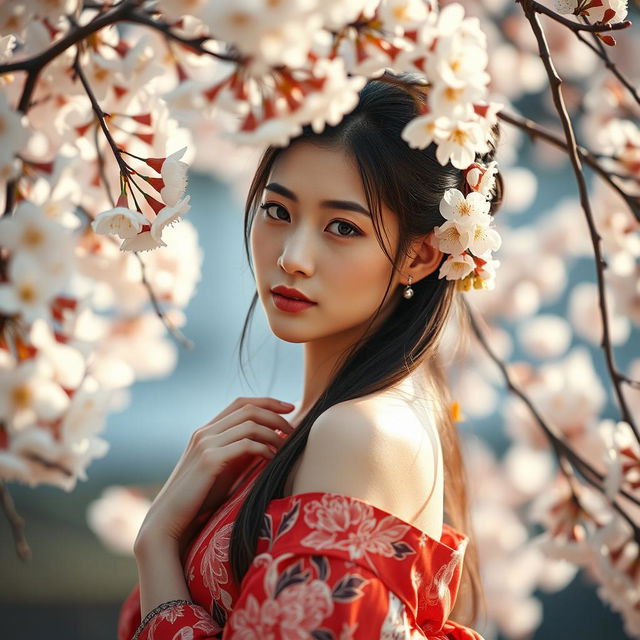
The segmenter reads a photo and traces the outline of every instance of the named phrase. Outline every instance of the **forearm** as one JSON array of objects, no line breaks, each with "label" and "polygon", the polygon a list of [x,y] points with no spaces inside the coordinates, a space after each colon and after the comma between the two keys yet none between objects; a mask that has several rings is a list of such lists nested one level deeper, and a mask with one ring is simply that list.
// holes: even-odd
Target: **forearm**
[{"label": "forearm", "polygon": [[192,600],[184,578],[184,573],[180,557],[178,545],[166,540],[148,538],[136,544],[135,555],[139,577],[141,616],[143,620],[147,613],[162,603],[176,599]]}]

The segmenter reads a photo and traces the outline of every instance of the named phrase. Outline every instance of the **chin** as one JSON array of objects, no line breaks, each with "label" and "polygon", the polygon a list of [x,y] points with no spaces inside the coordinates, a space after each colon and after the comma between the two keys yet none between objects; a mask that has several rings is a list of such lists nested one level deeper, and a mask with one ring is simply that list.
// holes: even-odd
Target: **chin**
[{"label": "chin", "polygon": [[300,326],[296,329],[289,327],[284,327],[281,323],[277,322],[269,322],[270,329],[274,335],[285,342],[294,343],[305,343],[317,338],[317,336],[311,335]]}]

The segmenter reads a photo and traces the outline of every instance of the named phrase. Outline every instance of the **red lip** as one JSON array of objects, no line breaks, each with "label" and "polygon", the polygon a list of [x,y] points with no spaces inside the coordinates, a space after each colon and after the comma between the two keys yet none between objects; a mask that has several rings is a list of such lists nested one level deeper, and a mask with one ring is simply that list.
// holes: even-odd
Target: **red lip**
[{"label": "red lip", "polygon": [[311,303],[315,303],[299,291],[295,289],[282,286],[276,286],[271,291],[273,292],[291,299],[298,300],[302,300]]}]

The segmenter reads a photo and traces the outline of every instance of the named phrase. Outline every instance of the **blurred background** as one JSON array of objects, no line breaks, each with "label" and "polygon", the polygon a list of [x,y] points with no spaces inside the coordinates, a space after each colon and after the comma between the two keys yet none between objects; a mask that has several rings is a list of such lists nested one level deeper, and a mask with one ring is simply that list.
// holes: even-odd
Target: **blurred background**
[{"label": "blurred background", "polygon": [[[300,398],[302,369],[301,346],[282,343],[272,336],[258,303],[250,334],[246,380],[238,365],[238,343],[244,319],[255,289],[243,248],[242,218],[247,182],[256,157],[249,155],[234,160],[240,179],[223,177],[226,154],[199,137],[196,142],[202,171],[194,161],[189,184],[192,209],[185,218],[196,228],[203,257],[201,278],[186,309],[182,332],[196,345],[190,351],[175,345],[168,336],[158,352],[140,349],[140,359],[149,359],[149,369],[154,370],[156,357],[172,371],[164,378],[138,381],[121,395],[122,411],[111,413],[103,437],[111,445],[108,454],[87,466],[88,479],[69,492],[47,486],[32,488],[13,483],[8,484],[19,514],[26,520],[26,534],[34,557],[26,564],[17,558],[9,524],[0,518],[0,639],[27,640],[44,637],[50,640],[114,640],[120,606],[138,579],[134,557],[109,550],[87,523],[89,506],[101,497],[104,489],[113,485],[133,487],[151,498],[168,477],[194,430],[203,425],[238,396],[271,396],[293,402]],[[519,246],[530,245],[533,256],[543,234],[555,229],[561,238],[560,220],[568,220],[563,240],[567,246],[575,231],[586,235],[586,223],[577,204],[574,174],[563,155],[514,133],[503,123],[503,161],[526,171],[507,174],[506,201],[497,224],[518,231]],[[554,294],[531,301],[540,293],[535,287],[519,289],[520,312],[501,320],[499,340],[509,339],[508,361],[529,361],[537,368],[545,359],[526,347],[519,323],[528,316],[543,313],[570,320],[573,329],[565,346],[555,347],[555,356],[566,356],[575,345],[582,345],[592,361],[583,371],[588,383],[591,365],[607,390],[610,386],[599,345],[585,338],[592,315],[570,294],[578,283],[596,282],[592,256],[558,250],[562,263],[546,285]],[[580,570],[562,590],[534,589],[531,595],[542,604],[542,622],[533,634],[522,636],[536,640],[626,638],[620,618],[599,599],[594,583]],[[517,413],[504,409],[508,395],[498,374],[493,376],[490,386],[476,393],[476,407],[469,406],[459,426],[466,443],[484,443],[485,468],[479,462],[470,467],[471,476],[479,482],[487,469],[509,450],[514,438],[506,432],[505,422],[517,422]],[[538,68],[508,67],[508,59],[496,46],[491,71],[495,91],[511,99],[518,111],[559,132]],[[627,373],[640,356],[639,325],[627,322],[628,336],[615,356],[620,370]],[[576,69],[565,88],[570,108],[582,111],[575,89],[593,69],[592,64],[575,64],[575,52],[564,50],[566,69]],[[504,583],[505,593],[518,590],[517,573],[502,574],[498,563],[492,565],[491,583]],[[505,21],[501,35],[497,19],[489,39],[521,38],[513,21]],[[619,414],[609,391],[598,415],[612,418]],[[640,41],[629,38],[623,52],[627,60],[638,60]],[[517,478],[538,473],[533,458],[520,463]],[[497,11],[507,3],[497,1],[484,3]],[[505,274],[517,267],[505,256]],[[493,586],[486,595],[495,600],[500,597]],[[212,148],[225,160],[207,158]],[[493,529],[499,529],[503,520],[494,517]],[[523,562],[519,575],[525,576],[528,566]],[[210,176],[213,164],[219,177]],[[496,279],[501,286],[502,270]]]}]

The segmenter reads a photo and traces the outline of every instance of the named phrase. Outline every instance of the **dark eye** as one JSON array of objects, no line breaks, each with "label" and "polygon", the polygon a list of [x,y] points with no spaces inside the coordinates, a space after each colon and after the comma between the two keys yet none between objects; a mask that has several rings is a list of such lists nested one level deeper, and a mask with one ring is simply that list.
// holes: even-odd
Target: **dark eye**
[{"label": "dark eye", "polygon": [[276,203],[266,203],[259,205],[261,209],[265,210],[265,215],[270,218],[283,220],[282,219],[277,213],[275,218],[270,214],[266,211],[272,207],[278,208],[285,212],[286,215],[286,209],[280,205]]},{"label": "dark eye", "polygon": [[[333,220],[329,226],[333,224],[342,225],[341,230],[344,231],[350,231],[353,233],[339,233],[335,234],[343,238],[354,238],[363,234],[360,230],[349,222],[345,220]],[[274,217],[267,211],[273,207],[278,208],[287,213],[287,210],[282,205],[275,202],[266,202],[259,207],[265,211],[264,215],[273,220],[285,220],[277,215]]]},{"label": "dark eye", "polygon": [[[360,235],[360,231],[353,225],[345,221],[341,220],[336,220],[331,222],[329,226],[334,224],[338,225],[338,235],[345,237],[352,237],[358,235]],[[347,233],[343,233],[341,232],[346,231]],[[348,232],[350,231],[354,233],[348,233]]]}]

